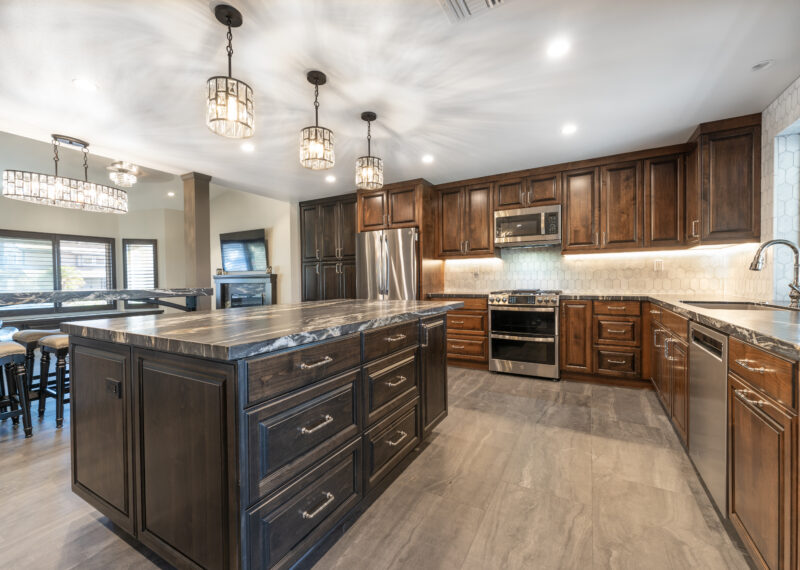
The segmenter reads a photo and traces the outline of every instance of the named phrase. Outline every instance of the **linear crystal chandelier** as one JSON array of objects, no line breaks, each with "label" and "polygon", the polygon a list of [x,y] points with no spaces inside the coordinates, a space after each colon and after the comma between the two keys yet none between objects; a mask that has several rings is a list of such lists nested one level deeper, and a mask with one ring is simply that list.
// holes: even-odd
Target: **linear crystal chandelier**
[{"label": "linear crystal chandelier", "polygon": [[[55,173],[51,175],[17,170],[4,170],[3,175],[3,197],[40,204],[96,212],[125,214],[128,210],[128,196],[125,190],[88,181],[88,151],[89,143],[75,138],[62,135],[52,134],[54,157]],[[59,159],[58,150],[61,144],[73,146],[81,149],[83,153],[84,180],[58,176],[58,165]]]},{"label": "linear crystal chandelier", "polygon": [[333,167],[335,163],[334,142],[334,136],[332,131],[324,127],[320,127],[318,117],[319,103],[318,99],[319,93],[319,86],[325,84],[327,80],[326,75],[320,71],[313,70],[307,73],[307,80],[315,86],[315,125],[302,129],[300,139],[300,161],[303,167],[314,170],[323,170]]},{"label": "linear crystal chandelier", "polygon": [[207,80],[207,103],[206,122],[209,129],[216,134],[231,138],[247,138],[252,136],[254,132],[254,116],[253,91],[249,85],[232,77],[232,33],[231,28],[241,26],[243,21],[241,13],[230,5],[220,4],[215,7],[214,12],[217,19],[223,24],[227,26],[227,36],[228,76],[213,76]]},{"label": "linear crystal chandelier", "polygon": [[367,139],[368,147],[368,155],[357,158],[356,165],[355,181],[357,189],[370,190],[376,190],[383,187],[383,166],[382,159],[371,155],[371,122],[377,119],[377,115],[373,112],[363,112],[361,115],[362,120],[366,121],[368,125]]}]

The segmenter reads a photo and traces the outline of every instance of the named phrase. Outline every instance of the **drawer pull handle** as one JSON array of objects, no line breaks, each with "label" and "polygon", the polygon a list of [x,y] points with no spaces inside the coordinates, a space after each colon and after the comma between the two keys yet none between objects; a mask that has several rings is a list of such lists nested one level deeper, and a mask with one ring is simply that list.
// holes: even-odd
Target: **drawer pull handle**
[{"label": "drawer pull handle", "polygon": [[661,313],[661,311],[659,310],[652,309],[648,312],[651,314],[656,315]]},{"label": "drawer pull handle", "polygon": [[396,342],[401,341],[407,338],[405,334],[400,333],[400,334],[395,335],[393,336],[387,337],[384,339],[388,342]]},{"label": "drawer pull handle", "polygon": [[609,306],[608,305],[607,310],[612,310],[617,311],[626,310],[626,307],[624,306]]},{"label": "drawer pull handle", "polygon": [[326,414],[319,423],[310,428],[305,426],[300,429],[301,433],[305,435],[311,434],[321,429],[325,426],[329,424],[335,420],[330,414]]},{"label": "drawer pull handle", "polygon": [[407,381],[407,377],[400,375],[397,376],[397,381],[393,382],[386,382],[387,387],[395,387],[400,385]]},{"label": "drawer pull handle", "polygon": [[620,329],[607,329],[608,334],[609,333],[616,334],[623,334],[627,331],[626,330]]},{"label": "drawer pull handle", "polygon": [[325,498],[324,502],[311,512],[306,511],[302,511],[301,515],[303,519],[313,519],[329,506],[335,500],[335,496],[329,492],[324,492],[323,495]]},{"label": "drawer pull handle", "polygon": [[767,369],[763,367],[752,367],[748,365],[750,361],[743,359],[735,360],[735,363],[739,365],[743,368],[749,371],[761,374],[766,373]]},{"label": "drawer pull handle", "polygon": [[625,360],[615,360],[609,359],[608,362],[612,364],[627,364],[627,361]]},{"label": "drawer pull handle", "polygon": [[451,323],[454,324],[463,325],[465,322],[462,320],[451,320]]},{"label": "drawer pull handle", "polygon": [[757,408],[762,408],[768,403],[764,400],[758,399],[754,400],[747,396],[751,393],[749,390],[741,389],[735,389],[735,394],[747,403],[759,407]]},{"label": "drawer pull handle", "polygon": [[399,430],[395,433],[399,434],[399,438],[395,440],[387,440],[386,443],[391,447],[395,447],[400,444],[403,440],[405,440],[408,434],[404,431]]},{"label": "drawer pull handle", "polygon": [[465,346],[463,345],[459,345],[451,344],[451,348],[455,349],[456,350],[461,350],[465,349]]},{"label": "drawer pull handle", "polygon": [[317,368],[321,366],[325,365],[331,362],[333,362],[333,358],[329,356],[325,356],[325,357],[318,361],[310,364],[304,362],[299,365],[301,370],[307,370]]}]

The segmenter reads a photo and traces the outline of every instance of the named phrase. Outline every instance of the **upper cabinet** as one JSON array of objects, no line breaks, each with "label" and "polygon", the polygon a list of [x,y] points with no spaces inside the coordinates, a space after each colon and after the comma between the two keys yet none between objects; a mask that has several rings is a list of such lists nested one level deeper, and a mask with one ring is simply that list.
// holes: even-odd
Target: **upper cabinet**
[{"label": "upper cabinet", "polygon": [[601,179],[599,207],[600,229],[600,247],[604,249],[625,249],[641,247],[643,243],[643,195],[641,169],[641,161],[630,161],[604,166],[599,170]]},{"label": "upper cabinet", "polygon": [[421,185],[415,182],[388,185],[379,190],[358,192],[358,232],[386,229],[391,229],[409,227],[419,227],[421,208]]},{"label": "upper cabinet", "polygon": [[437,211],[441,213],[437,218],[437,250],[439,258],[462,257],[476,257],[490,255],[494,253],[492,202],[493,184],[477,184],[472,186],[443,189],[438,192]]},{"label": "upper cabinet", "polygon": [[644,180],[644,247],[657,247],[680,246],[684,241],[684,157],[680,153],[648,159],[643,162]]},{"label": "upper cabinet", "polygon": [[599,242],[598,217],[598,169],[594,168],[566,171],[563,176],[562,235],[562,249],[566,251],[587,250],[597,249]]},{"label": "upper cabinet", "polygon": [[494,210],[502,210],[561,203],[561,171],[552,173],[536,175],[525,178],[503,180],[495,183],[494,200]]}]

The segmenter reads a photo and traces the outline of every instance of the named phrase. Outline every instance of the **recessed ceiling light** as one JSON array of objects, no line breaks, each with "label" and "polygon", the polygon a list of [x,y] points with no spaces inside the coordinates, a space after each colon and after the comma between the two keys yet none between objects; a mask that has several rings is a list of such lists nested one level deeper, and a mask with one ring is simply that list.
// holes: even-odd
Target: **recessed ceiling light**
[{"label": "recessed ceiling light", "polygon": [[562,37],[554,39],[550,42],[547,48],[547,54],[550,58],[554,59],[562,57],[567,54],[570,50],[571,45],[568,39]]},{"label": "recessed ceiling light", "polygon": [[565,124],[564,124],[561,131],[563,135],[570,135],[574,134],[577,130],[577,125],[573,123],[567,123]]},{"label": "recessed ceiling light", "polygon": [[431,154],[427,154],[422,156],[422,162],[428,164],[432,163],[434,162],[434,158]]},{"label": "recessed ceiling light", "polygon": [[245,142],[241,144],[241,150],[247,153],[249,153],[254,152],[255,148],[254,144],[249,142]]},{"label": "recessed ceiling light", "polygon": [[74,86],[79,89],[90,92],[96,92],[99,88],[98,84],[91,80],[84,78],[74,78],[72,81]]},{"label": "recessed ceiling light", "polygon": [[175,192],[171,191],[167,193],[168,198],[169,197],[173,197],[175,196]]},{"label": "recessed ceiling light", "polygon": [[751,67],[751,71],[760,71],[771,67],[774,62],[774,59],[769,59],[758,62]]},{"label": "recessed ceiling light", "polygon": [[329,183],[333,183],[336,181],[336,177],[333,175],[328,175],[325,177],[325,181]]}]

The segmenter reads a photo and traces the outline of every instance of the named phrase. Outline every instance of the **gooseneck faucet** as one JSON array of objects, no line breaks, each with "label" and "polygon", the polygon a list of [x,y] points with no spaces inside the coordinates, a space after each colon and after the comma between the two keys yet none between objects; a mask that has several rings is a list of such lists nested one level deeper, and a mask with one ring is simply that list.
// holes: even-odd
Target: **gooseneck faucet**
[{"label": "gooseneck faucet", "polygon": [[757,251],[753,260],[750,265],[749,269],[753,271],[760,271],[764,268],[765,260],[764,251],[769,247],[775,245],[784,245],[792,249],[794,256],[794,262],[793,281],[789,284],[790,290],[789,296],[790,298],[790,306],[794,308],[800,308],[800,250],[796,244],[788,240],[780,239],[775,239],[763,243]]}]

